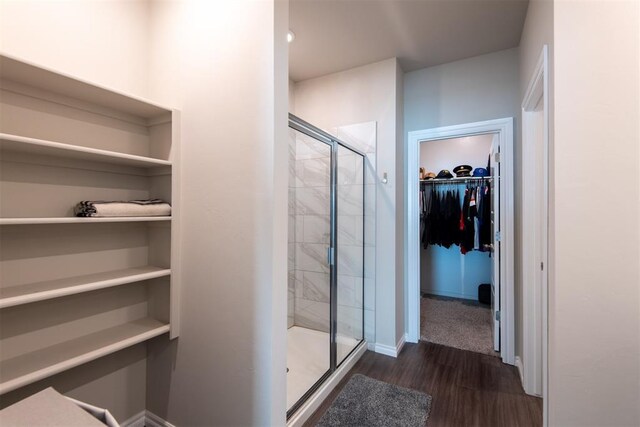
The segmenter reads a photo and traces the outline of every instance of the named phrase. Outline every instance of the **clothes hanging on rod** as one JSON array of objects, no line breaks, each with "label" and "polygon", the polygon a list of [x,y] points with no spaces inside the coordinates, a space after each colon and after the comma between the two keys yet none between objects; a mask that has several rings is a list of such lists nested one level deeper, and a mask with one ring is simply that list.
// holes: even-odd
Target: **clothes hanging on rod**
[{"label": "clothes hanging on rod", "polygon": [[[473,250],[484,251],[490,250],[491,242],[491,190],[488,179],[475,180],[474,179],[457,182],[445,182],[440,186],[438,182],[430,181],[424,182],[421,186],[420,198],[421,220],[421,242],[425,249],[430,245],[436,245],[448,248],[454,245],[459,246],[463,255]],[[466,185],[461,199],[461,183]]]}]

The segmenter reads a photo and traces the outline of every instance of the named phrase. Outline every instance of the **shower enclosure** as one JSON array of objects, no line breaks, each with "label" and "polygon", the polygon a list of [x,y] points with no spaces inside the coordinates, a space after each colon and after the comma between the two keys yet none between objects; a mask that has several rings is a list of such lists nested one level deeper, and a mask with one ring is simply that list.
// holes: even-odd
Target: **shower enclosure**
[{"label": "shower enclosure", "polygon": [[290,114],[289,169],[289,243],[288,284],[287,415],[294,413],[358,346],[364,338],[364,169],[364,155],[331,135]]}]

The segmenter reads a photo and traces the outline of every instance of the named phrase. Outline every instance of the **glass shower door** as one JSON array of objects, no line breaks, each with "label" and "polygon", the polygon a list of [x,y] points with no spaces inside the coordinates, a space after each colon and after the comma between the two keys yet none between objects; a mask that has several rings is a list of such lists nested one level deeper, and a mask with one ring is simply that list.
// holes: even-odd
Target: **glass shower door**
[{"label": "glass shower door", "polygon": [[364,157],[333,136],[290,114],[289,171],[289,268],[287,354],[287,417],[291,416],[363,341],[364,237]]},{"label": "glass shower door", "polygon": [[363,156],[339,144],[336,153],[337,172],[336,181],[337,203],[336,209],[337,223],[336,245],[337,249],[337,288],[335,305],[336,309],[336,336],[335,340],[336,354],[336,366],[340,364],[358,345],[363,340],[363,316],[364,254],[364,161]]},{"label": "glass shower door", "polygon": [[289,150],[289,265],[287,353],[287,411],[292,412],[330,371],[330,323],[331,269],[327,256],[331,241],[331,166],[332,144],[310,136],[297,130],[291,130]]}]

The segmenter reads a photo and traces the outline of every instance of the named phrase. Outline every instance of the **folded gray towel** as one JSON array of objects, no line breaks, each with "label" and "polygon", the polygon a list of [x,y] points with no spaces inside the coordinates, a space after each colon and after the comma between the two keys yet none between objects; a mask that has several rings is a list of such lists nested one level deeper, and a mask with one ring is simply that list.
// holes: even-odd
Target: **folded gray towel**
[{"label": "folded gray towel", "polygon": [[74,209],[75,216],[82,217],[115,217],[138,216],[171,216],[171,208],[170,204],[160,199],[149,199],[147,200],[115,201],[82,201],[77,204]]}]

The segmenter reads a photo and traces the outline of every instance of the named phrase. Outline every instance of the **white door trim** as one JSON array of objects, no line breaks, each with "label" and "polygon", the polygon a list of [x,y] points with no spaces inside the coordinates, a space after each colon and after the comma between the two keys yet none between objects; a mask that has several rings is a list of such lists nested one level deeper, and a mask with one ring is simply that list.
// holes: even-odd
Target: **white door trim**
[{"label": "white door trim", "polygon": [[405,239],[406,243],[406,293],[407,333],[409,342],[418,342],[420,334],[420,289],[419,282],[420,272],[419,199],[419,148],[421,142],[440,139],[456,138],[480,134],[497,133],[500,139],[501,151],[501,189],[500,200],[501,259],[501,356],[504,363],[513,365],[515,361],[514,268],[514,208],[513,155],[513,117],[409,132],[408,136],[407,171],[407,183],[405,191],[406,213]]},{"label": "white door trim", "polygon": [[[536,200],[527,197],[523,198],[522,246],[523,322],[523,387],[528,394],[543,395],[543,407],[544,425],[548,424],[547,420],[548,406],[547,392],[548,319],[548,227],[549,209],[548,205],[549,167],[549,100],[548,47],[544,45],[522,102],[523,136],[522,162],[523,166],[523,188],[533,187],[527,183],[536,182],[536,177],[542,176],[542,192]],[[530,139],[529,122],[532,112],[542,100],[543,111],[542,157],[538,162],[535,156],[527,155],[533,153]],[[541,289],[535,289],[536,275],[540,274],[539,261],[544,263],[541,284]],[[531,210],[536,212],[540,202],[543,214],[540,218],[530,215]],[[534,361],[542,354],[542,372],[537,372],[537,365]],[[536,234],[541,236],[541,248],[535,248]],[[542,377],[541,388],[538,379]]]}]

